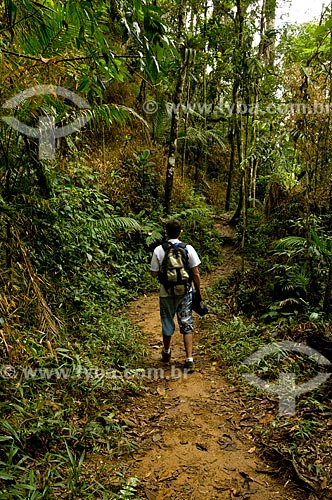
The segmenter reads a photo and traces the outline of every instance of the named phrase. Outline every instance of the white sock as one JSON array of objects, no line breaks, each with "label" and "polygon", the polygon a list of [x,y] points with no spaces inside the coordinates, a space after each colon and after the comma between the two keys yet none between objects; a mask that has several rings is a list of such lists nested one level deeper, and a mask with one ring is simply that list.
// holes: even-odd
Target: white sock
[{"label": "white sock", "polygon": [[188,357],[187,356],[186,361],[191,362],[193,362],[193,357]]},{"label": "white sock", "polygon": [[172,351],[171,350],[170,348],[166,349],[165,348],[163,349],[164,353],[168,354]]}]

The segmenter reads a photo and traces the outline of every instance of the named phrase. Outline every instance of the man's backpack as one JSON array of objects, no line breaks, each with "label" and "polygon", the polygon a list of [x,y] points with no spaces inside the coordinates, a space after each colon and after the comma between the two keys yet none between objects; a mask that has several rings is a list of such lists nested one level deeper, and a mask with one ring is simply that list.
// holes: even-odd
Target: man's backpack
[{"label": "man's backpack", "polygon": [[184,295],[190,291],[192,278],[189,263],[188,251],[185,243],[181,242],[177,243],[166,242],[162,246],[165,252],[165,255],[161,265],[161,270],[159,276],[160,281],[164,286],[169,295],[179,296]]}]

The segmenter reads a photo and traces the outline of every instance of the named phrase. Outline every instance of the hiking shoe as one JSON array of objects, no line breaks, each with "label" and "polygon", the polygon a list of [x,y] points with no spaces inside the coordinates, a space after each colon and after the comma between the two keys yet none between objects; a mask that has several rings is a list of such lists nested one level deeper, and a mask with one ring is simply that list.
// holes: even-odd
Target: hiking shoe
[{"label": "hiking shoe", "polygon": [[171,349],[169,353],[165,352],[163,348],[162,353],[162,361],[165,362],[169,362],[171,357]]},{"label": "hiking shoe", "polygon": [[187,373],[191,373],[194,372],[195,366],[194,367],[194,363],[195,362],[191,361],[186,360],[184,365],[184,369]]}]

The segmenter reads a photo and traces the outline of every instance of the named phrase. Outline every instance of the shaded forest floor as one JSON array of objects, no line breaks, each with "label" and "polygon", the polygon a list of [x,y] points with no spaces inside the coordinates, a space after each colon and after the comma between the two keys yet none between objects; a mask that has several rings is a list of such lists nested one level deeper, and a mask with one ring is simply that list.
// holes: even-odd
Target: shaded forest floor
[{"label": "shaded forest floor", "polygon": [[[158,293],[135,301],[130,305],[129,316],[132,322],[140,327],[146,337],[149,360],[143,379],[145,390],[144,395],[135,395],[126,410],[128,430],[127,434],[137,445],[137,450],[130,458],[119,460],[117,466],[125,476],[135,476],[141,481],[137,491],[139,498],[151,500],[170,499],[233,499],[237,498],[259,500],[305,500],[309,494],[298,488],[291,471],[279,464],[264,460],[254,442],[248,421],[255,419],[262,422],[269,417],[264,410],[257,414],[257,406],[244,399],[243,394],[236,386],[232,386],[221,374],[220,366],[211,360],[200,341],[204,325],[204,318],[197,321],[194,344],[195,373],[183,374],[184,349],[178,329],[173,338],[171,363],[166,365],[160,361],[161,343]],[[241,266],[241,260],[230,243],[224,247],[223,265],[213,273],[203,278],[203,290],[221,276],[226,276]]]}]

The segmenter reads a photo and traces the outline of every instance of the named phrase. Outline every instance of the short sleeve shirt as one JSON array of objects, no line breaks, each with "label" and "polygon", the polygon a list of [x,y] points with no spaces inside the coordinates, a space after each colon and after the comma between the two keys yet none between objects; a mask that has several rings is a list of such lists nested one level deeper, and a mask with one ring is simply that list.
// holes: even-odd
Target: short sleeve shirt
[{"label": "short sleeve shirt", "polygon": [[[161,265],[165,255],[165,252],[161,245],[157,246],[153,253],[150,269],[153,272],[159,272],[161,268]],[[186,247],[188,252],[189,269],[199,266],[201,262],[196,251],[189,243]],[[168,295],[163,285],[161,283],[160,288],[160,297],[167,297]],[[180,239],[169,239],[168,241],[173,244],[180,243]]]}]

